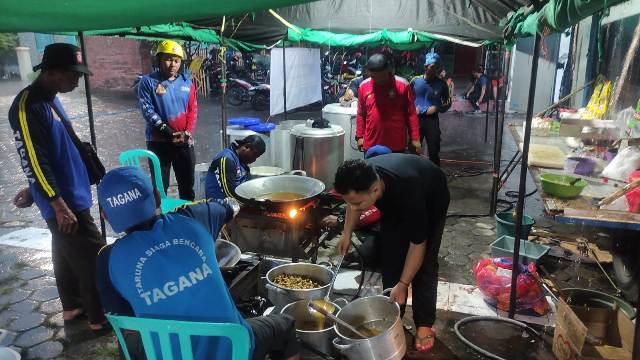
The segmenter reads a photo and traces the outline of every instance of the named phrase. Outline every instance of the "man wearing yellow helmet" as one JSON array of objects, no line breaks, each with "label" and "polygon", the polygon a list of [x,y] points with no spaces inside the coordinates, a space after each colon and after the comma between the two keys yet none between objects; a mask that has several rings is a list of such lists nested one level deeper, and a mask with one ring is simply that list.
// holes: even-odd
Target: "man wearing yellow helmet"
[{"label": "man wearing yellow helmet", "polygon": [[165,193],[169,187],[170,171],[172,165],[178,184],[180,199],[193,200],[195,196],[193,188],[195,161],[194,143],[192,135],[197,121],[197,106],[196,91],[189,74],[180,70],[184,55],[182,47],[174,41],[164,40],[158,44],[156,54],[159,70],[143,77],[140,82],[138,90],[139,103],[146,125],[145,135],[148,149],[156,154],[160,161],[162,179]]}]

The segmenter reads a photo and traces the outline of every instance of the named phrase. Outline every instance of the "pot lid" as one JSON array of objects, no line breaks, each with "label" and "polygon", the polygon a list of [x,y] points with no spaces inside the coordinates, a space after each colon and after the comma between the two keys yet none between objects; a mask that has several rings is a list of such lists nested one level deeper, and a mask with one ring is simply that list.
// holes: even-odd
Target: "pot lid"
[{"label": "pot lid", "polygon": [[338,103],[334,103],[332,104],[328,104],[322,109],[322,113],[339,114],[344,114],[352,116],[356,116],[357,114],[357,107],[345,107]]},{"label": "pot lid", "polygon": [[313,138],[330,137],[344,135],[345,131],[340,126],[336,125],[332,125],[328,128],[314,128],[305,124],[301,124],[293,127],[291,131],[292,135],[300,137],[309,137]]}]

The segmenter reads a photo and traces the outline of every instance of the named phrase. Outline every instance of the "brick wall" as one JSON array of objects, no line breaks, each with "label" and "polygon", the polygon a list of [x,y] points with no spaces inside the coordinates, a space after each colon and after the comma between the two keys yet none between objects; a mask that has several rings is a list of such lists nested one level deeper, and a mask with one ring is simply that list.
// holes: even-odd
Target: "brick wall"
[{"label": "brick wall", "polygon": [[87,60],[90,68],[93,73],[91,80],[91,87],[97,89],[110,89],[127,90],[131,88],[138,74],[145,74],[150,72],[152,59],[150,55],[150,51],[152,46],[151,42],[127,38],[91,36],[86,38],[86,46]]}]

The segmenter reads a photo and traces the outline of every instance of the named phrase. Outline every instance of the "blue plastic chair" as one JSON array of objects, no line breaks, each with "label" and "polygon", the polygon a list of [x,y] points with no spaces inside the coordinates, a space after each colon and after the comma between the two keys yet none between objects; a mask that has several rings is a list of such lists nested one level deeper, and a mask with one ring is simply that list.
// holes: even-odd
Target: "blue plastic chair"
[{"label": "blue plastic chair", "polygon": [[151,160],[153,167],[153,174],[152,178],[155,187],[159,192],[161,199],[161,209],[163,214],[170,212],[174,210],[182,205],[190,203],[190,201],[180,199],[168,198],[165,192],[162,180],[160,162],[157,156],[152,151],[141,149],[133,149],[122,152],[119,157],[120,166],[134,166],[141,167],[141,163],[140,158],[145,158]]},{"label": "blue plastic chair", "polygon": [[248,330],[241,324],[194,322],[153,319],[107,315],[125,355],[126,360],[131,360],[121,329],[138,331],[141,337],[145,353],[148,360],[157,360],[156,348],[153,344],[151,333],[157,333],[160,343],[160,354],[163,360],[174,360],[170,337],[173,333],[178,336],[181,355],[183,360],[194,360],[191,340],[191,336],[227,337],[232,341],[232,360],[249,360],[250,338]]}]

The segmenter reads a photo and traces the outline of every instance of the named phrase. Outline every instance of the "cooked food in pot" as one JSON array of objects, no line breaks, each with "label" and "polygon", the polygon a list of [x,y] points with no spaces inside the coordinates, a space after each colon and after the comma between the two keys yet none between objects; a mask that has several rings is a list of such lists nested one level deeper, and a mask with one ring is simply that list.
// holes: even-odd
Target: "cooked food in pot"
[{"label": "cooked food in pot", "polygon": [[276,285],[286,288],[299,290],[302,289],[312,289],[321,287],[320,283],[314,280],[309,277],[303,275],[287,274],[282,274],[275,277],[273,281]]},{"label": "cooked food in pot", "polygon": [[268,193],[260,196],[256,199],[259,200],[284,201],[291,201],[305,198],[305,195],[299,193],[289,192],[271,192],[273,193]]}]

